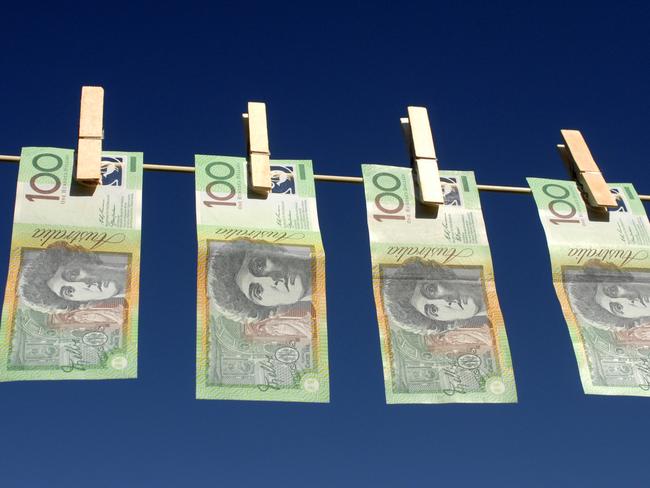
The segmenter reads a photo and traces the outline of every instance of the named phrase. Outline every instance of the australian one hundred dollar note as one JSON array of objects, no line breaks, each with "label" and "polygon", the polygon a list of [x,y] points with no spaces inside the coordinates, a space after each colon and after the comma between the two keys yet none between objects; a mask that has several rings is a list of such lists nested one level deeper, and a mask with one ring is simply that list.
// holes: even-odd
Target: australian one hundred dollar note
[{"label": "australian one hundred dollar note", "polygon": [[474,176],[471,172],[452,171],[440,172],[445,202],[436,213],[416,203],[411,169],[376,165],[363,165],[363,172],[372,260],[372,277],[379,327],[387,403],[509,403],[518,400],[506,332],[497,297],[490,251]]},{"label": "australian one hundred dollar note", "polygon": [[197,398],[208,399],[265,400],[312,402],[329,402],[329,392],[325,290],[325,263],[319,228],[312,166],[310,161],[271,161],[272,190],[266,199],[247,193],[247,161],[243,158],[197,155],[196,160],[196,199],[198,247],[197,334]]},{"label": "australian one hundred dollar note", "polygon": [[74,151],[65,149],[29,147],[22,150],[18,178],[9,268],[0,329],[0,381],[35,380],[136,378],[137,374],[137,349],[141,216],[142,158],[141,153],[103,152],[101,166],[101,185],[83,186],[74,181]]},{"label": "australian one hundred dollar note", "polygon": [[553,282],[570,334],[584,391],[589,394],[650,396],[650,227],[643,205],[631,184],[609,184],[610,192],[615,196],[618,206],[607,211],[597,211],[587,206],[575,182],[534,178],[528,178],[545,232],[550,252]]}]

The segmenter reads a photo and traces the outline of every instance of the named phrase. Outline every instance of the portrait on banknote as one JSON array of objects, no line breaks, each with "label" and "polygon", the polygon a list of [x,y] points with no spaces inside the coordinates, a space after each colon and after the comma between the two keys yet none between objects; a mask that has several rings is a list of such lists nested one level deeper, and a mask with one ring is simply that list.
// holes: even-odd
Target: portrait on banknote
[{"label": "portrait on banknote", "polygon": [[390,341],[393,353],[392,359],[393,389],[394,393],[409,393],[440,392],[447,396],[470,392],[485,391],[487,379],[498,371],[498,366],[494,353],[494,340],[492,326],[487,315],[487,303],[482,282],[482,266],[444,266],[434,261],[412,258],[399,265],[380,265],[382,299],[390,333]]},{"label": "portrait on banknote", "polygon": [[312,260],[309,246],[285,246],[242,239],[228,242],[210,241],[208,279],[209,295],[218,311],[228,318],[243,323],[249,323],[280,315],[310,316],[311,308],[312,278]]},{"label": "portrait on banknote", "polygon": [[26,368],[57,369],[64,372],[79,371],[102,366],[110,352],[123,346],[123,328],[127,309],[125,298],[129,285],[129,254],[94,252],[62,242],[57,242],[43,249],[23,249],[21,258],[17,292],[17,306],[12,337],[12,348],[8,366],[20,369]]},{"label": "portrait on banknote", "polygon": [[127,286],[128,255],[120,253],[104,253],[88,251],[82,248],[69,245],[63,242],[57,242],[42,250],[27,250],[23,252],[19,282],[19,295],[22,302],[30,308],[46,313],[64,312],[79,309],[91,308],[124,297]]},{"label": "portrait on banknote", "polygon": [[[563,266],[563,283],[572,308],[580,325],[590,325],[598,329],[616,332],[628,331],[632,329],[650,326],[650,269],[621,269],[615,265],[596,260],[592,260],[581,266]],[[638,334],[645,335],[642,331],[638,331]]]},{"label": "portrait on banknote", "polygon": [[453,267],[440,265],[434,261],[427,261],[417,258],[412,258],[399,265],[385,265],[381,267],[382,285],[382,294],[386,310],[391,320],[391,327],[399,328],[422,335],[435,335],[458,329],[477,327],[489,324],[484,290],[481,280],[481,268],[476,266]]},{"label": "portrait on banknote", "polygon": [[208,294],[213,312],[211,320],[211,366],[208,373],[208,384],[244,384],[259,385],[261,389],[292,387],[300,380],[300,372],[312,367],[312,343],[313,339],[312,272],[313,260],[310,246],[285,246],[258,241],[240,239],[232,241],[210,241],[208,265]]},{"label": "portrait on banknote", "polygon": [[590,382],[595,387],[615,387],[636,389],[639,394],[650,390],[650,269],[623,268],[598,260],[591,260],[580,266],[562,266],[562,284],[577,326],[587,359]]}]

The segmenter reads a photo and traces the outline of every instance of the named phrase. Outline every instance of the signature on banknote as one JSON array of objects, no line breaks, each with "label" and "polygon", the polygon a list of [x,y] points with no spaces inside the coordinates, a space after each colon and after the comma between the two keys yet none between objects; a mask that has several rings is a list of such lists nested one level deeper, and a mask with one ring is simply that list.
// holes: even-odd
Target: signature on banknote
[{"label": "signature on banknote", "polygon": [[264,361],[260,362],[260,368],[262,369],[265,383],[257,386],[260,391],[266,391],[269,389],[279,390],[282,386],[278,377],[280,374],[276,366],[282,364],[287,366],[292,379],[293,384],[299,383],[300,375],[296,364],[300,356],[295,341],[289,341],[286,346],[281,347],[276,350],[274,355],[267,354]]},{"label": "signature on banknote", "polygon": [[[483,388],[485,384],[486,380],[480,369],[481,361],[479,357],[474,354],[464,354],[457,359],[450,361],[450,365],[443,370],[445,376],[451,387],[443,390],[444,394],[451,396],[457,393],[463,394],[477,388],[475,387]],[[473,381],[468,381],[467,376],[469,374]]]}]

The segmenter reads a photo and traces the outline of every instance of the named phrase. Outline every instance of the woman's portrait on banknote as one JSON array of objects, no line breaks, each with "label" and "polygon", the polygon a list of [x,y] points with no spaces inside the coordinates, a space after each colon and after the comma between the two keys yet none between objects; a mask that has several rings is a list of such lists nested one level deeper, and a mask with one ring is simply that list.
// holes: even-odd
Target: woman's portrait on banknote
[{"label": "woman's portrait on banknote", "polygon": [[418,258],[412,258],[397,266],[383,266],[381,270],[383,300],[392,326],[400,328],[424,335],[436,334],[466,327],[479,327],[488,323],[487,310],[479,267],[445,267],[433,261],[425,261]]},{"label": "woman's portrait on banknote", "polygon": [[571,307],[581,324],[588,324],[600,329],[614,331],[622,331],[636,327],[650,325],[650,270],[624,270],[614,265],[597,260],[593,260],[580,267],[563,267],[563,283],[568,296]]},{"label": "woman's portrait on banknote", "polygon": [[299,246],[288,246],[241,239],[227,242],[219,241],[210,241],[208,280],[209,295],[218,311],[228,318],[243,324],[281,315],[296,316],[311,316],[312,282],[312,259],[309,247]]},{"label": "woman's portrait on banknote", "polygon": [[22,258],[18,293],[23,302],[30,308],[47,313],[67,312],[103,305],[110,301],[121,302],[127,288],[128,255],[119,253],[104,253],[91,251],[62,242],[57,242],[42,250],[36,249],[24,251]]}]

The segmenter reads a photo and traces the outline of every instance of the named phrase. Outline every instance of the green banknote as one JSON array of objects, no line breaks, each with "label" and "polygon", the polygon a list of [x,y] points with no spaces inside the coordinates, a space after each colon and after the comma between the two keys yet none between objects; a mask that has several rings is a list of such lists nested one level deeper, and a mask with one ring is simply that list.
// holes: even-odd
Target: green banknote
[{"label": "green banknote", "polygon": [[474,176],[471,172],[452,171],[440,172],[445,202],[436,213],[417,204],[414,194],[414,185],[410,169],[376,165],[363,165],[363,171],[371,249],[373,285],[378,317],[387,403],[505,403],[516,402],[517,397],[507,337],[495,287],[491,256]]},{"label": "green banknote", "polygon": [[318,402],[329,402],[324,253],[319,230],[313,174],[310,161],[271,161],[272,191],[266,200],[247,193],[247,161],[242,158],[196,155],[196,200],[198,244],[197,316],[197,398]]},{"label": "green banknote", "polygon": [[571,337],[585,394],[650,396],[650,226],[642,203],[631,184],[611,184],[610,190],[617,200],[618,207],[605,213],[595,211],[586,206],[575,182],[568,181],[528,178],[545,232],[550,252],[553,281]]},{"label": "green banknote", "polygon": [[102,184],[95,187],[81,186],[74,181],[74,151],[54,148],[24,148],[20,159],[9,269],[0,328],[0,381],[63,379],[96,379],[135,378],[137,374],[137,345],[141,215],[142,157],[141,153],[103,152],[101,174]]}]

